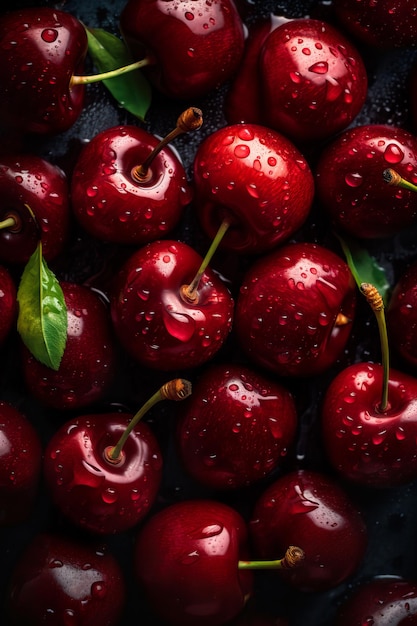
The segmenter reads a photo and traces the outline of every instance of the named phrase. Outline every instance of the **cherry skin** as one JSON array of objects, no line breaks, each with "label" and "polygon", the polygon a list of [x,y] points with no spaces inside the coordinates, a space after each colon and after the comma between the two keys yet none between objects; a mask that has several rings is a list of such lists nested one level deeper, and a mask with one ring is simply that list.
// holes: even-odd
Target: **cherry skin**
[{"label": "cherry skin", "polygon": [[282,135],[266,127],[252,124],[236,124],[221,128],[209,135],[198,147],[194,161],[195,201],[202,226],[209,237],[213,238],[224,218],[230,222],[229,229],[221,243],[222,247],[242,253],[264,253],[284,242],[300,228],[309,214],[314,192],[314,181],[308,163],[296,147]]},{"label": "cherry skin", "polygon": [[374,626],[404,626],[417,623],[417,587],[416,582],[393,576],[381,576],[364,583],[355,589],[343,604],[338,613],[335,626],[360,626],[367,624]]},{"label": "cherry skin", "polygon": [[417,181],[417,140],[412,134],[402,129],[384,125],[364,125],[347,130],[337,137],[321,154],[316,170],[316,187],[318,200],[329,215],[335,227],[343,230],[356,237],[369,238],[378,238],[389,237],[417,223],[417,201],[415,193],[381,183],[381,170],[392,167],[404,178]]},{"label": "cherry skin", "polygon": [[42,457],[42,446],[39,435],[33,425],[23,413],[8,402],[0,401],[0,526],[11,526],[26,521],[33,511],[41,477]]},{"label": "cherry skin", "polygon": [[17,292],[14,280],[10,272],[6,267],[0,266],[0,346],[4,343],[14,327],[17,319],[17,302],[16,298]]},{"label": "cherry skin", "polygon": [[91,543],[57,534],[43,532],[34,536],[21,555],[13,570],[6,600],[6,610],[13,626],[50,624],[52,626],[59,626],[73,622],[83,626],[98,622],[104,626],[115,626],[120,623],[126,597],[126,587],[120,565],[112,554],[104,546],[95,546]]},{"label": "cherry skin", "polygon": [[207,367],[193,388],[193,394],[185,405],[185,410],[179,419],[177,437],[180,457],[186,469],[199,483],[214,489],[225,489],[245,487],[259,481],[280,465],[295,437],[297,417],[294,399],[285,387],[250,368],[238,365],[219,364]]},{"label": "cherry skin", "polygon": [[411,367],[413,372],[417,370],[417,319],[416,314],[417,308],[417,263],[412,263],[400,276],[392,291],[389,301],[386,313],[386,318],[391,348],[400,357],[401,361]]},{"label": "cherry skin", "polygon": [[331,382],[325,393],[322,409],[322,430],[325,447],[330,462],[342,476],[351,481],[373,487],[390,487],[407,483],[417,477],[417,460],[415,456],[415,440],[417,433],[417,379],[390,368],[389,379],[389,405],[386,411],[380,411],[383,370],[382,365],[364,362],[351,365],[339,372]]},{"label": "cherry skin", "polygon": [[184,208],[191,201],[191,192],[184,168],[175,154],[169,147],[163,150],[153,162],[147,177],[143,180],[136,180],[133,170],[144,161],[159,142],[156,137],[140,128],[132,126],[117,126],[98,133],[83,149],[73,171],[71,187],[72,203],[75,216],[86,231],[99,239],[129,245],[141,245],[157,239],[167,234],[178,223]]},{"label": "cherry skin", "polygon": [[9,12],[2,15],[0,21],[0,116],[5,128],[12,127],[21,133],[54,134],[64,132],[74,124],[83,109],[85,88],[81,85],[71,86],[71,79],[74,74],[81,72],[87,50],[87,34],[80,21],[70,14],[51,7],[34,7]]},{"label": "cherry skin", "polygon": [[17,155],[1,155],[0,160],[0,191],[1,197],[0,220],[0,246],[0,260],[7,264],[25,264],[33,253],[40,238],[42,243],[43,258],[48,262],[56,258],[63,250],[69,234],[70,219],[69,185],[66,175],[62,169],[47,160],[34,154],[21,154]]},{"label": "cherry skin", "polygon": [[187,0],[160,2],[156,0],[129,0],[125,5],[120,16],[120,29],[127,44],[130,48],[134,58],[150,57],[153,61],[144,71],[157,89],[169,97],[184,100],[188,100],[203,96],[223,84],[234,75],[242,57],[244,45],[244,33],[242,21],[233,0],[215,0],[209,4],[204,0]]},{"label": "cherry skin", "polygon": [[66,422],[56,431],[47,444],[44,459],[44,475],[52,500],[60,512],[75,525],[96,534],[108,535],[125,531],[136,525],[148,512],[154,502],[159,489],[162,473],[162,458],[158,442],[148,426],[142,422],[135,427],[127,439],[120,462],[111,462],[106,455],[106,449],[116,444],[133,416],[126,413],[82,415]]},{"label": "cherry skin", "polygon": [[348,340],[356,308],[356,285],[346,262],[328,248],[308,242],[301,242],[286,245],[257,260],[248,270],[242,282],[235,309],[234,330],[240,346],[253,363],[282,376],[313,376],[326,370],[339,358]]},{"label": "cherry skin", "polygon": [[134,567],[140,586],[144,591],[153,611],[168,624],[188,626],[195,625],[218,626],[227,622],[239,614],[253,590],[253,577],[250,571],[239,571],[238,561],[247,556],[247,531],[245,522],[237,512],[228,505],[215,501],[197,499],[173,504],[152,515],[139,530],[134,551]]},{"label": "cherry skin", "polygon": [[150,243],[133,253],[125,263],[116,278],[111,301],[111,314],[116,335],[127,352],[138,362],[147,367],[167,371],[198,366],[209,360],[221,348],[231,329],[233,313],[233,300],[225,284],[210,268],[205,271],[198,287],[196,301],[190,301],[184,294],[183,286],[191,283],[202,261],[201,257],[187,244],[171,240],[163,240]]},{"label": "cherry skin", "polygon": [[315,592],[331,589],[346,580],[356,571],[363,559],[367,543],[367,530],[361,515],[339,484],[323,474],[309,470],[295,470],[277,479],[260,495],[255,505],[249,526],[255,552],[260,558],[273,558],[286,545],[290,545],[295,542],[305,551],[305,559],[299,568],[279,572],[291,585],[305,592]]},{"label": "cherry skin", "polygon": [[259,68],[265,114],[264,123],[282,133],[297,142],[304,144],[327,139],[344,129],[352,122],[360,111],[366,99],[368,81],[365,67],[362,59],[358,52],[342,33],[329,24],[320,20],[302,18],[288,21],[272,31],[263,44],[259,60]]},{"label": "cherry skin", "polygon": [[109,310],[100,295],[88,287],[63,281],[61,285],[67,309],[68,326],[66,346],[58,370],[54,370],[39,362],[23,344],[22,347],[22,364],[24,380],[28,391],[45,406],[61,410],[85,407],[102,399],[108,391],[114,379],[116,360],[116,350]]}]

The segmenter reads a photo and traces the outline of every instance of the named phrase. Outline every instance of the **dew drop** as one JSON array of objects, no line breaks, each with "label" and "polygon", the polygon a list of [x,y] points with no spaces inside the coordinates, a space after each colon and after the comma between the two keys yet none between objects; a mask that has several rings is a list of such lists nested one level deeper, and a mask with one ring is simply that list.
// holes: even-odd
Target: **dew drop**
[{"label": "dew drop", "polygon": [[186,11],[185,14],[185,18],[189,21],[195,20],[194,19],[194,14],[192,12],[188,11]]},{"label": "dew drop", "polygon": [[235,147],[234,152],[234,153],[237,158],[246,158],[250,153],[250,148],[246,145],[240,144]]},{"label": "dew drop", "polygon": [[401,162],[404,157],[404,153],[399,146],[395,145],[397,144],[389,143],[384,152],[384,157],[387,162],[391,164],[395,164]]},{"label": "dew drop", "polygon": [[328,72],[329,66],[328,68],[328,63],[324,61],[320,61],[322,62],[316,62],[307,69],[311,72],[322,75]]},{"label": "dew drop", "polygon": [[106,594],[107,590],[104,581],[95,581],[91,586],[91,594],[93,597],[100,598],[104,598]]},{"label": "dew drop", "polygon": [[46,42],[48,43],[52,43],[56,40],[58,36],[58,32],[56,29],[48,28],[43,30],[41,34],[41,38]]},{"label": "dew drop", "polygon": [[363,179],[362,175],[357,172],[350,172],[352,173],[347,173],[345,176],[345,181],[348,186],[353,187],[357,187],[361,185],[363,181]]},{"label": "dew drop", "polygon": [[108,504],[112,504],[117,501],[118,496],[116,490],[112,488],[107,488],[106,490],[102,492],[101,496],[103,501],[104,502]]}]

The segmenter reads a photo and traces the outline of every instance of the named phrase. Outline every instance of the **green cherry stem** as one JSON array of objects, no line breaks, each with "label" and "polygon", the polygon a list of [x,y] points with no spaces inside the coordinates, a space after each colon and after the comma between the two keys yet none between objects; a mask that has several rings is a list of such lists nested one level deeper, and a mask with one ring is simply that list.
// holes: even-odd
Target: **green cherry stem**
[{"label": "green cherry stem", "polygon": [[7,215],[1,222],[0,220],[0,230],[4,230],[7,229],[11,230],[15,230],[17,226],[17,221],[15,217],[11,215]]},{"label": "green cherry stem", "polygon": [[106,72],[87,76],[73,75],[70,82],[71,87],[78,85],[85,85],[95,83],[114,78],[119,76],[144,67],[153,64],[153,60],[146,58]]},{"label": "green cherry stem", "polygon": [[260,561],[254,560],[246,561],[240,560],[238,563],[238,569],[245,570],[264,570],[291,569],[300,566],[305,557],[304,551],[300,548],[296,546],[289,546],[283,558],[281,559],[266,561]]},{"label": "green cherry stem", "polygon": [[417,192],[417,186],[400,176],[401,175],[392,168],[388,168],[383,171],[383,177],[385,181],[390,185],[394,186],[415,192]]},{"label": "green cherry stem", "polygon": [[379,404],[379,409],[382,413],[387,409],[389,404],[388,399],[389,373],[389,351],[388,336],[386,324],[385,311],[384,303],[382,298],[376,287],[368,283],[361,283],[360,289],[374,313],[377,321],[380,339],[383,371],[383,385],[380,406]]},{"label": "green cherry stem", "polygon": [[192,304],[198,304],[198,290],[200,283],[202,277],[213,257],[229,227],[231,223],[225,218],[220,225],[218,230],[202,262],[193,279],[189,285],[183,285],[181,289],[181,295],[184,300]]},{"label": "green cherry stem", "polygon": [[118,464],[122,462],[123,458],[123,447],[133,429],[147,412],[160,401],[165,400],[181,401],[187,398],[191,395],[192,389],[191,383],[187,380],[183,379],[174,379],[161,386],[159,390],[152,395],[132,418],[116,445],[107,447],[104,452],[105,459],[112,464]]}]

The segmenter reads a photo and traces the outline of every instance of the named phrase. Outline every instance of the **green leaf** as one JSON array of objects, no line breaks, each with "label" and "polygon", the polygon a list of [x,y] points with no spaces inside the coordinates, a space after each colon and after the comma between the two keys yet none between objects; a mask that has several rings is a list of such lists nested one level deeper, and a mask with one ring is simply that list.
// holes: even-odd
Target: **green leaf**
[{"label": "green leaf", "polygon": [[36,359],[56,371],[59,367],[65,348],[67,336],[67,310],[63,293],[60,285],[55,275],[48,267],[42,255],[42,246],[40,242],[24,268],[19,284],[17,296],[19,307],[17,326],[18,331],[24,343]]},{"label": "green leaf", "polygon": [[339,240],[346,258],[347,263],[359,288],[362,283],[370,283],[376,288],[386,304],[390,288],[390,285],[384,270],[370,254],[355,241],[349,238],[343,238],[339,235],[336,235]]},{"label": "green leaf", "polygon": [[[102,81],[122,107],[143,121],[151,103],[151,87],[140,70],[137,69],[110,79]],[[100,73],[117,69],[129,65],[132,61],[126,44],[118,37],[102,29],[92,28],[86,28],[88,38],[89,54]]]}]

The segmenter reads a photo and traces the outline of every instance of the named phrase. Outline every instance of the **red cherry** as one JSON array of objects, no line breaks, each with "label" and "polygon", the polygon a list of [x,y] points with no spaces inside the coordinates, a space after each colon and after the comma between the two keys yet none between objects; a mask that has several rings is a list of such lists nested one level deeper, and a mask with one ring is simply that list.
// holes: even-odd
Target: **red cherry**
[{"label": "red cherry", "polygon": [[36,7],[7,12],[0,17],[0,115],[5,128],[12,127],[22,133],[50,134],[63,132],[72,126],[81,113],[84,102],[84,87],[80,85],[71,85],[72,76],[81,70],[87,51],[87,36],[83,24],[70,14],[51,7]]},{"label": "red cherry", "polygon": [[316,171],[316,186],[318,199],[330,216],[335,226],[357,237],[370,238],[389,237],[417,223],[417,196],[412,192],[385,185],[381,181],[381,172],[393,166],[400,176],[417,181],[417,140],[413,135],[402,129],[384,125],[365,125],[345,131],[322,152]]},{"label": "red cherry", "polygon": [[349,337],[356,306],[356,285],[346,262],[328,248],[306,242],[289,244],[256,261],[248,270],[242,283],[236,306],[234,328],[240,346],[254,363],[283,376],[310,376],[325,371],[340,357]]},{"label": "red cherry", "polygon": [[33,510],[40,481],[42,458],[42,446],[38,433],[26,416],[8,402],[0,401],[0,526],[11,526],[26,521]]},{"label": "red cherry", "polygon": [[264,123],[298,142],[304,143],[327,139],[347,127],[355,118],[364,104],[367,93],[367,76],[365,66],[359,53],[343,34],[329,24],[320,20],[303,18],[288,21],[272,31],[263,45],[259,61],[263,98]]},{"label": "red cherry", "polygon": [[6,264],[25,264],[34,251],[40,237],[42,244],[43,256],[48,262],[56,258],[63,250],[69,234],[70,220],[69,191],[67,178],[61,168],[34,154],[22,154],[18,155],[4,155],[0,157],[0,192],[2,200],[0,212],[0,259]]},{"label": "red cherry", "polygon": [[17,292],[14,280],[8,269],[5,267],[0,266],[0,346],[3,344],[14,326],[17,318],[17,302],[16,298]]},{"label": "red cherry", "polygon": [[291,584],[304,592],[323,591],[336,586],[350,577],[356,571],[363,559],[367,543],[367,531],[361,515],[339,484],[318,472],[298,469],[281,477],[269,486],[259,497],[255,505],[250,524],[250,531],[254,544],[256,553],[262,558],[272,558],[288,545],[295,543],[304,549],[305,558],[300,567],[289,570],[280,570],[280,574]]},{"label": "red cherry", "polygon": [[335,626],[400,626],[417,623],[417,586],[415,581],[407,580],[393,576],[382,576],[363,583],[352,592],[339,611],[336,619]]},{"label": "red cherry", "polygon": [[100,295],[91,288],[63,281],[61,285],[67,308],[68,327],[66,345],[59,368],[55,371],[38,361],[25,346],[22,346],[22,358],[23,374],[28,391],[44,405],[57,409],[73,409],[87,406],[103,398],[109,389],[114,377],[116,354],[109,310]]},{"label": "red cherry", "polygon": [[97,622],[105,626],[116,626],[121,618],[126,596],[125,582],[119,565],[115,558],[106,548],[55,534],[42,533],[34,536],[19,558],[13,570],[6,602],[8,616],[14,626],[48,623],[52,626],[61,626],[72,622],[82,626],[90,625]]},{"label": "red cherry", "polygon": [[294,439],[297,423],[295,403],[290,392],[278,383],[249,368],[238,365],[219,364],[208,367],[194,386],[193,393],[186,405],[184,414],[180,417],[177,436],[181,459],[190,475],[202,484],[215,489],[237,488],[253,484],[266,476],[281,463]]},{"label": "red cherry", "polygon": [[413,370],[417,372],[417,320],[416,316],[417,298],[417,263],[413,263],[400,276],[391,293],[387,310],[387,320],[388,332],[392,348],[400,357],[404,363],[410,366]]},{"label": "red cherry", "polygon": [[200,97],[223,84],[234,75],[242,57],[244,45],[244,33],[242,21],[232,0],[215,1],[208,3],[204,0],[188,0],[161,2],[154,0],[129,0],[125,5],[120,16],[120,29],[135,58],[143,58],[145,54],[154,60],[154,64],[144,68],[147,74],[157,88],[170,97],[183,100]]},{"label": "red cherry", "polygon": [[242,571],[238,569],[239,560],[247,555],[247,532],[245,522],[237,512],[226,504],[209,500],[194,500],[180,502],[169,506],[150,517],[138,533],[134,554],[135,570],[139,581],[154,612],[169,624],[181,625],[218,626],[229,621],[241,611],[252,592],[253,576],[249,570]]},{"label": "red cherry", "polygon": [[220,278],[210,269],[205,270],[192,298],[184,286],[189,286],[202,262],[201,257],[187,244],[171,240],[163,240],[150,243],[133,253],[124,265],[116,278],[111,304],[111,314],[116,333],[120,341],[129,354],[143,366],[167,371],[182,368],[195,367],[209,360],[221,347],[230,332],[233,313],[233,300],[227,288]]},{"label": "red cherry", "polygon": [[346,478],[361,484],[376,487],[388,487],[409,482],[417,476],[417,461],[415,453],[415,442],[417,434],[417,379],[403,373],[391,369],[389,375],[388,395],[389,403],[386,410],[381,410],[380,406],[384,372],[382,365],[364,362],[351,365],[344,369],[333,379],[325,393],[322,410],[322,430],[325,447],[331,464]]}]

